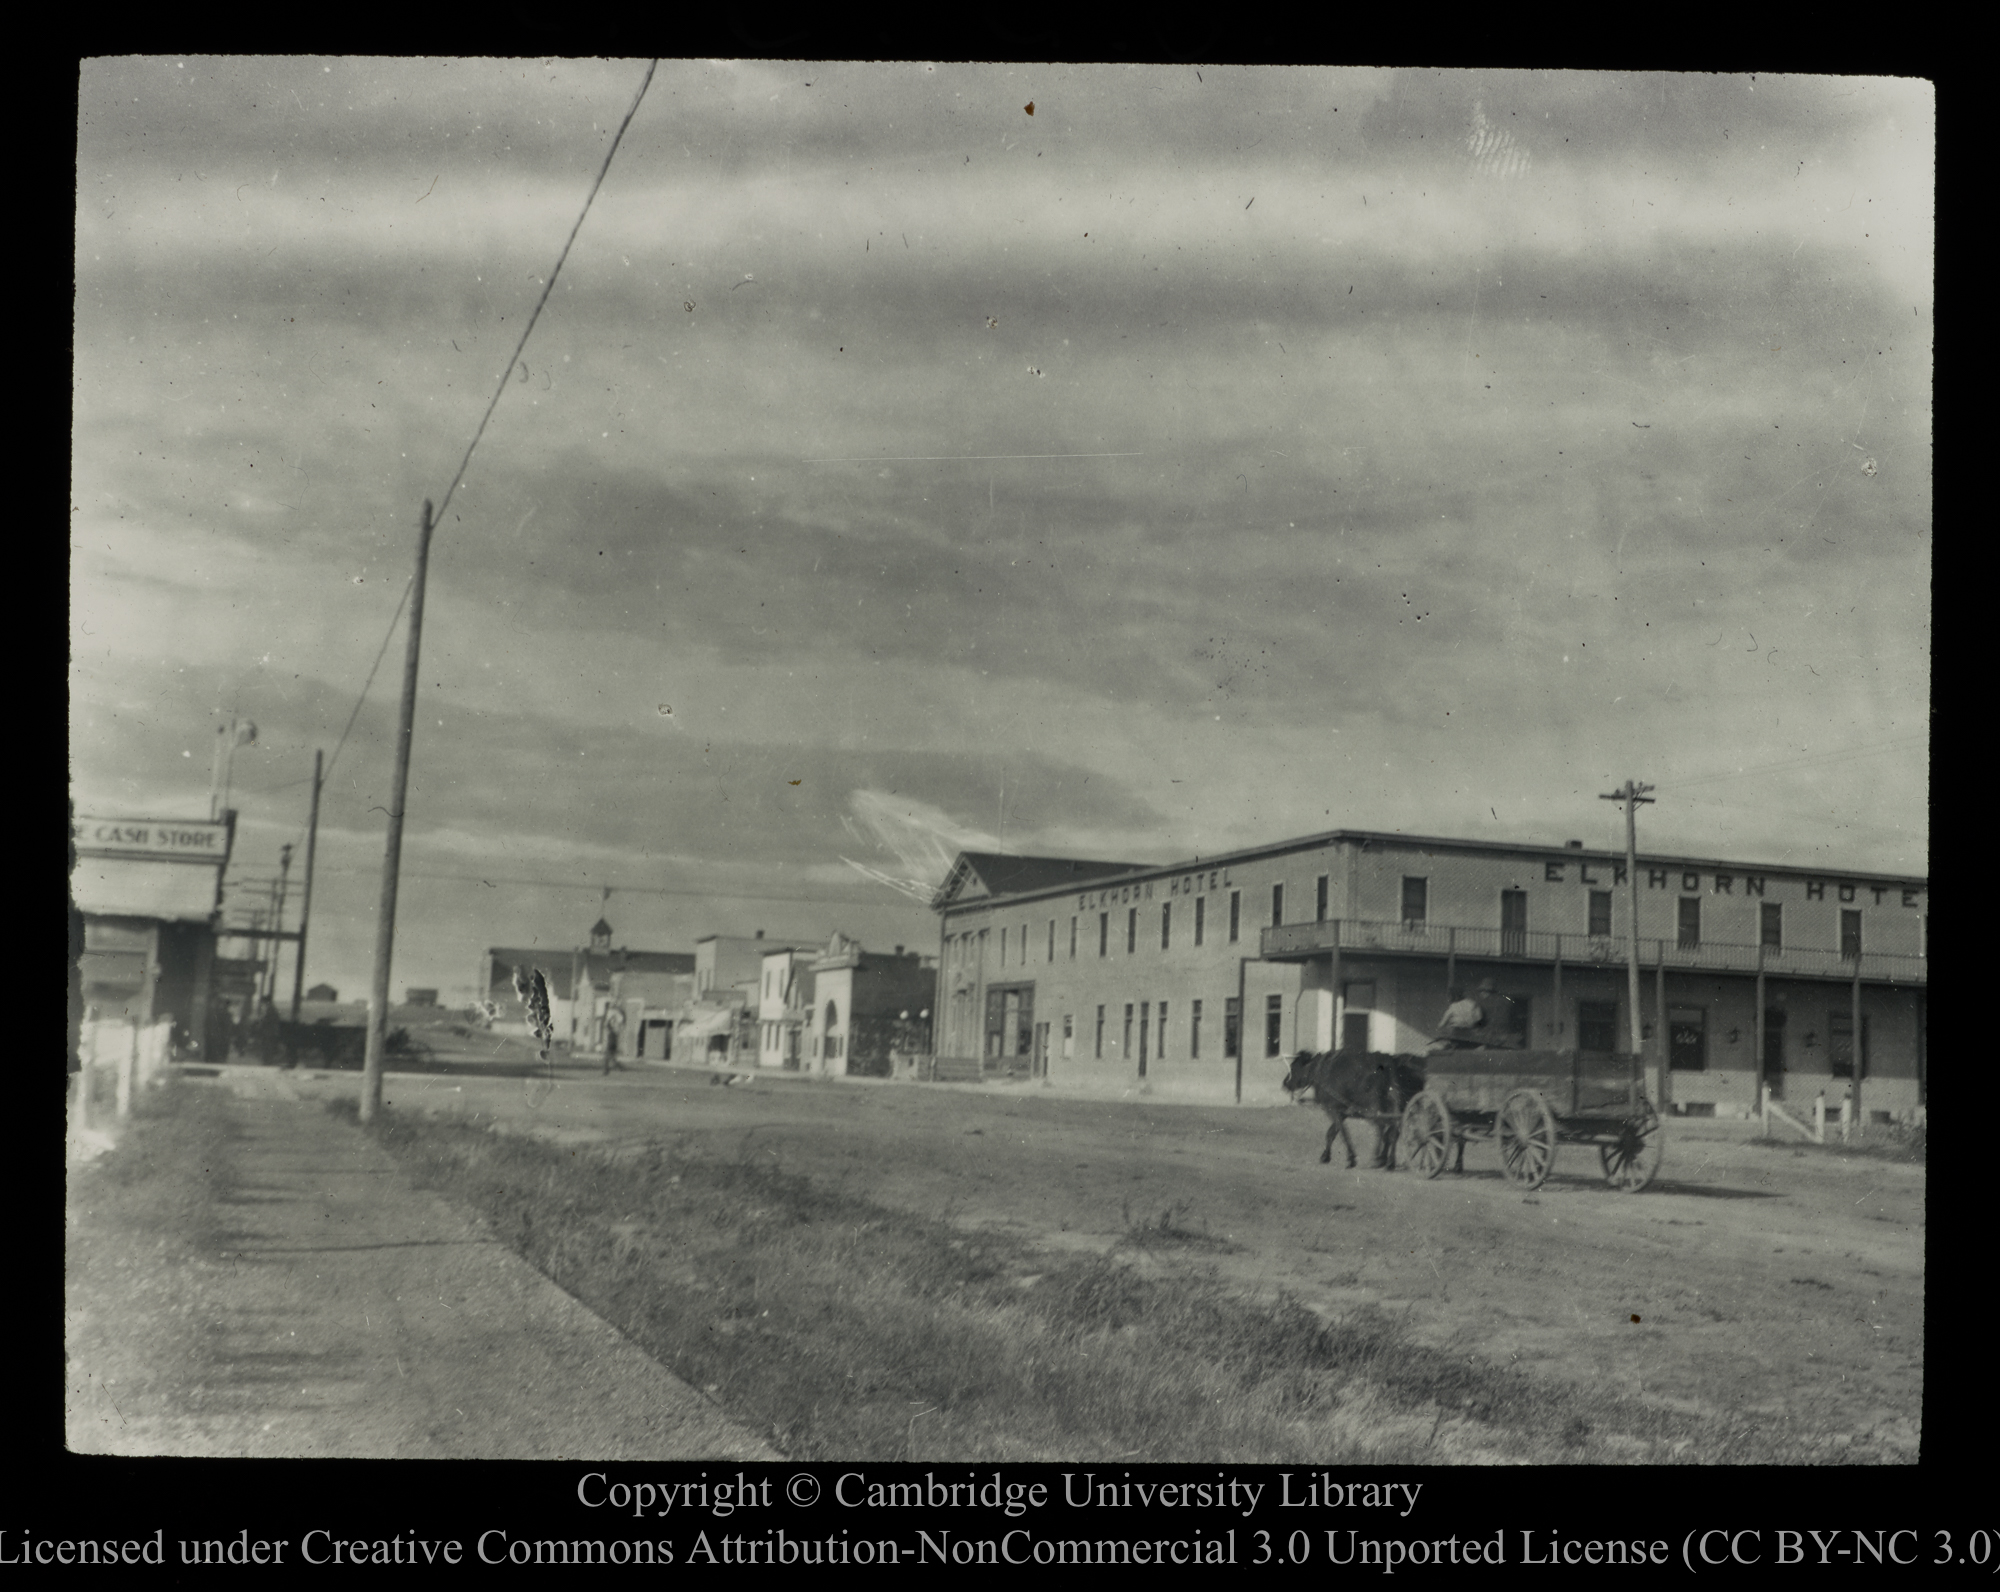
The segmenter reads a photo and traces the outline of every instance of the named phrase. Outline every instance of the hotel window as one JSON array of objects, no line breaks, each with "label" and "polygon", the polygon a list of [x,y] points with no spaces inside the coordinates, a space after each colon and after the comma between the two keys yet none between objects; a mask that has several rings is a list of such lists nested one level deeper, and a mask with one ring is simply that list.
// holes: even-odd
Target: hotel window
[{"label": "hotel window", "polygon": [[1276,1058],[1280,1053],[1282,1034],[1282,994],[1273,994],[1266,998],[1265,1042],[1267,1058]]},{"label": "hotel window", "polygon": [[1588,934],[1593,937],[1609,937],[1612,932],[1612,894],[1608,891],[1590,891],[1589,896],[1588,915]]},{"label": "hotel window", "polygon": [[1130,1056],[1132,1049],[1132,1038],[1134,1007],[1132,1003],[1125,1003],[1124,1008],[1123,1041],[1122,1055]]},{"label": "hotel window", "polygon": [[1157,1046],[1156,1055],[1158,1059],[1165,1059],[1167,1036],[1167,1021],[1168,1003],[1163,1001],[1158,1004],[1158,1014],[1156,1042]]},{"label": "hotel window", "polygon": [[1162,903],[1161,912],[1161,947],[1163,951],[1170,948],[1171,930],[1170,916],[1171,912],[1171,903]]},{"label": "hotel window", "polygon": [[1316,922],[1323,922],[1327,920],[1329,903],[1329,877],[1321,874],[1316,880]]},{"label": "hotel window", "polygon": [[1074,1054],[1073,1015],[1065,1014],[1063,1018],[1062,1037],[1062,1055],[1065,1060],[1072,1059]]},{"label": "hotel window", "polygon": [[1223,1044],[1223,1056],[1228,1059],[1236,1058],[1240,1052],[1241,1004],[1239,998],[1231,997],[1225,1000]]},{"label": "hotel window", "polygon": [[1191,1059],[1199,1059],[1203,1002],[1197,998],[1191,1002],[1190,1015],[1190,1047],[1189,1054]]},{"label": "hotel window", "polygon": [[1078,918],[1073,914],[1069,928],[1069,960],[1075,960],[1077,956],[1077,946]]},{"label": "hotel window", "polygon": [[1056,920],[1050,919],[1048,926],[1048,944],[1047,959],[1051,964],[1055,959],[1056,933],[1057,924]]},{"label": "hotel window", "polygon": [[1699,897],[1681,897],[1678,902],[1678,945],[1682,948],[1696,948],[1700,942],[1700,929],[1701,903]]},{"label": "hotel window", "polygon": [[1003,968],[1006,964],[1007,952],[1007,944],[1008,930],[1003,926],[999,932],[998,951],[998,965]]},{"label": "hotel window", "polygon": [[1095,1059],[1102,1059],[1103,1051],[1106,1007],[1101,1004],[1096,1007],[1094,1046],[1093,1054]]},{"label": "hotel window", "polygon": [[1858,960],[1862,954],[1862,915],[1859,909],[1843,909],[1840,914],[1841,958],[1848,960]]},{"label": "hotel window", "polygon": [[1136,939],[1137,907],[1130,907],[1128,911],[1127,938],[1127,955],[1136,954]]},{"label": "hotel window", "polygon": [[1237,943],[1239,939],[1240,909],[1240,891],[1231,891],[1229,899],[1229,920],[1228,939],[1229,943]]},{"label": "hotel window", "polygon": [[1024,921],[1020,926],[1019,944],[1020,952],[1019,958],[1020,964],[1025,967],[1029,961],[1028,942],[1029,926]]},{"label": "hotel window", "polygon": [[1781,949],[1783,944],[1783,926],[1782,903],[1766,902],[1760,905],[1760,944],[1765,948]]},{"label": "hotel window", "polygon": [[1196,897],[1194,905],[1193,943],[1200,947],[1204,942],[1205,920],[1205,896]]},{"label": "hotel window", "polygon": [[1427,920],[1427,877],[1407,877],[1402,878],[1401,899],[1401,921],[1407,926],[1422,926]]},{"label": "hotel window", "polygon": [[1284,895],[1284,885],[1280,883],[1272,885],[1271,904],[1271,926],[1276,927],[1283,925]]},{"label": "hotel window", "polygon": [[1137,1054],[1139,1076],[1145,1077],[1149,1047],[1150,1019],[1150,1003],[1139,1002],[1139,1042]]}]

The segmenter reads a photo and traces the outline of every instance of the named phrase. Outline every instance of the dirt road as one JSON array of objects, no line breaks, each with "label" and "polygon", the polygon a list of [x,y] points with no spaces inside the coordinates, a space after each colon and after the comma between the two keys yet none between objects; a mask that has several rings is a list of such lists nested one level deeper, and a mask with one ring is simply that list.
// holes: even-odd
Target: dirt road
[{"label": "dirt road", "polygon": [[[1463,1173],[1433,1180],[1369,1169],[1369,1131],[1357,1132],[1363,1167],[1351,1172],[1317,1163],[1325,1120],[1311,1108],[1240,1109],[1069,1099],[1028,1087],[947,1088],[763,1078],[724,1089],[698,1074],[651,1068],[600,1080],[575,1073],[554,1083],[456,1076],[390,1080],[393,1110],[473,1114],[574,1142],[683,1141],[714,1154],[769,1156],[792,1172],[889,1204],[1059,1247],[1108,1249],[1144,1222],[1206,1237],[1181,1247],[1174,1263],[1213,1265],[1251,1293],[1287,1292],[1332,1316],[1368,1305],[1403,1314],[1417,1339],[1543,1378],[1563,1378],[1692,1412],[1768,1413],[1823,1430],[1856,1459],[1915,1462],[1923,1377],[1925,1173],[1923,1167],[1755,1142],[1748,1124],[1670,1121],[1660,1179],[1638,1196],[1608,1190],[1587,1147],[1562,1146],[1550,1181],[1527,1197],[1503,1179],[1492,1147],[1473,1144]],[[301,1082],[301,1091],[351,1089],[352,1078]]]}]

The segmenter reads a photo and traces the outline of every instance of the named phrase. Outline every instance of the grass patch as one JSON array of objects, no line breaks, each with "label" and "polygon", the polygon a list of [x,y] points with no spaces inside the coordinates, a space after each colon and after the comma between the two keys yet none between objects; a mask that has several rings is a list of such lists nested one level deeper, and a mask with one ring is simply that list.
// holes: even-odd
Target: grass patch
[{"label": "grass patch", "polygon": [[1179,1205],[1132,1223],[1108,1255],[1055,1257],[1009,1236],[964,1233],[944,1221],[884,1208],[788,1174],[767,1155],[713,1158],[684,1143],[653,1142],[635,1151],[564,1147],[471,1120],[386,1115],[374,1125],[380,1140],[427,1183],[466,1202],[531,1263],[791,1458],[889,1461],[1105,1460],[1341,1464],[1361,1463],[1671,1461],[1798,1463],[1818,1456],[1810,1439],[1767,1426],[1729,1425],[1572,1391],[1411,1342],[1398,1319],[1367,1309],[1330,1322],[1289,1296],[1246,1300],[1187,1252],[1219,1244]]},{"label": "grass patch", "polygon": [[200,1248],[222,1230],[221,1202],[236,1182],[230,1146],[234,1135],[220,1091],[186,1083],[169,1074],[157,1087],[136,1093],[131,1116],[115,1145],[92,1164],[71,1173],[70,1199],[73,1215],[113,1224],[126,1233],[156,1237],[186,1248]]}]

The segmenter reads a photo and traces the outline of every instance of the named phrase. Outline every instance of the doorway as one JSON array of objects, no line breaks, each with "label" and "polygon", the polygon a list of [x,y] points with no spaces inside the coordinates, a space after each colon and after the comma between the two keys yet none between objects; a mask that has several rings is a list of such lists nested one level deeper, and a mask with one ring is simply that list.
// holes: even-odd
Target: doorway
[{"label": "doorway", "polygon": [[1786,1064],[1785,1055],[1785,1026],[1786,1014],[1784,1008],[1767,1006],[1764,1013],[1764,1057],[1762,1071],[1764,1084],[1768,1086],[1773,1099],[1783,1099]]},{"label": "doorway", "polygon": [[1527,923],[1527,895],[1525,891],[1509,889],[1501,891],[1501,955],[1509,957],[1517,957],[1526,955]]}]

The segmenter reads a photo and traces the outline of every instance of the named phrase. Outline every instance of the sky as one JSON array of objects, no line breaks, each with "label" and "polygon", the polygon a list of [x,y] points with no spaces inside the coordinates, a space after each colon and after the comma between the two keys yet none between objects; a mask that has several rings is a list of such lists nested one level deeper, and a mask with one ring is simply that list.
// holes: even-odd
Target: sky
[{"label": "sky", "polygon": [[[665,61],[641,61],[154,57],[83,62],[79,90],[70,596],[70,779],[80,813],[205,818],[219,727],[256,723],[228,770],[239,825],[226,911],[246,919],[291,843],[296,904],[315,748],[327,753],[307,977],[362,996],[372,963],[410,578],[423,502],[445,503],[430,555],[392,983],[469,997],[484,947],[579,945],[601,911],[630,947],[684,951],[711,933],[936,948],[926,897],[961,848],[1170,863],[1336,828],[1622,847],[1618,784],[1651,783],[1640,850],[1909,875],[1928,872],[1934,90],[1920,79],[1510,71]],[[514,352],[628,111],[632,118],[519,358]]]}]

